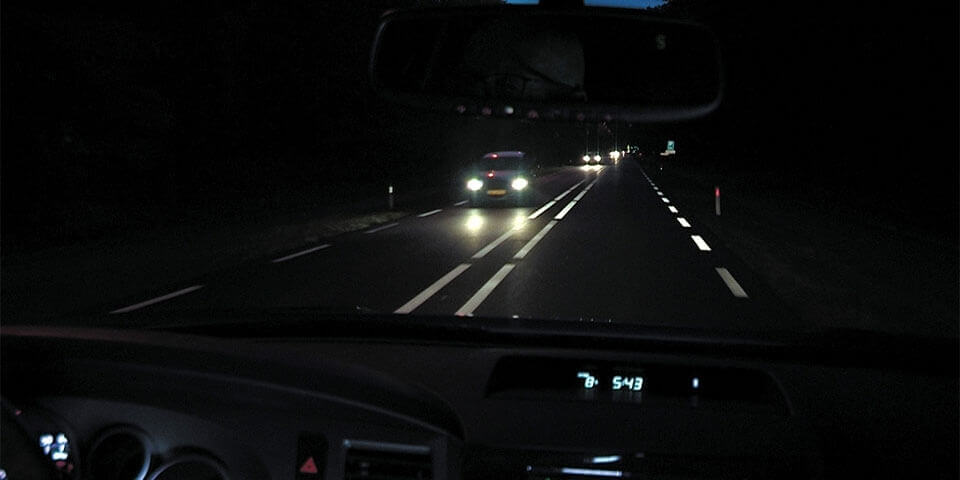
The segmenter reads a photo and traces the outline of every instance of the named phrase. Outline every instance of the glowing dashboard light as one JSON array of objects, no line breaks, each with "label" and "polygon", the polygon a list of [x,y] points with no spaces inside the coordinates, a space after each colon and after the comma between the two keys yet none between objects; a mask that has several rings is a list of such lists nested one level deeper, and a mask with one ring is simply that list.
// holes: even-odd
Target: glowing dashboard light
[{"label": "glowing dashboard light", "polygon": [[622,477],[623,473],[622,471],[581,468],[576,468],[565,467],[561,468],[561,474],[572,475],[592,476],[601,477]]},{"label": "glowing dashboard light", "polygon": [[474,178],[470,179],[467,183],[467,188],[472,191],[476,191],[480,190],[483,186],[483,182],[478,179]]},{"label": "glowing dashboard light", "polygon": [[595,464],[614,463],[620,460],[622,458],[618,455],[609,455],[607,456],[597,456],[592,458],[591,462]]},{"label": "glowing dashboard light", "polygon": [[518,177],[511,182],[511,187],[516,190],[521,190],[525,189],[528,185],[528,181],[522,177]]}]

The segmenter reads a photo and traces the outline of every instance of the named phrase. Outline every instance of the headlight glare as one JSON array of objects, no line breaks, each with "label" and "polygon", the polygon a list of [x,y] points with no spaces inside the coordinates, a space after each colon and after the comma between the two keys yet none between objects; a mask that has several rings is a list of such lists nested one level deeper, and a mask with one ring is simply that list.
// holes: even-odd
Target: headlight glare
[{"label": "headlight glare", "polygon": [[483,185],[483,182],[478,179],[474,178],[470,179],[467,183],[467,188],[472,191],[477,191],[481,189]]}]

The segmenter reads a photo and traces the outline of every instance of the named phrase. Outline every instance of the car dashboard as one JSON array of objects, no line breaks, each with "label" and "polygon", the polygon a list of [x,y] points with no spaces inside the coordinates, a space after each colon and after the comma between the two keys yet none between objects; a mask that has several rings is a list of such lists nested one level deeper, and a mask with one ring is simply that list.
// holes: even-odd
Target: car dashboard
[{"label": "car dashboard", "polygon": [[787,357],[723,354],[717,348],[610,348],[598,342],[466,342],[461,340],[267,337],[229,338],[159,331],[23,326],[2,329],[2,380],[5,407],[64,478],[152,479],[193,478],[259,479],[452,478],[583,479],[608,478],[893,478],[928,470],[944,478],[957,474],[957,374],[951,369],[895,368]]}]

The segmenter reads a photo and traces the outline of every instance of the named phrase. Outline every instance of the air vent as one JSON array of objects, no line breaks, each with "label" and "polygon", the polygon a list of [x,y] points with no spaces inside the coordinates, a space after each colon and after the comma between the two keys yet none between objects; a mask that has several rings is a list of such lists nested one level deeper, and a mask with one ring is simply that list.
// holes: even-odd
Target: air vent
[{"label": "air vent", "polygon": [[346,456],[345,479],[420,480],[433,479],[432,457],[429,447],[418,445],[410,445],[363,441],[344,441],[347,448]]}]

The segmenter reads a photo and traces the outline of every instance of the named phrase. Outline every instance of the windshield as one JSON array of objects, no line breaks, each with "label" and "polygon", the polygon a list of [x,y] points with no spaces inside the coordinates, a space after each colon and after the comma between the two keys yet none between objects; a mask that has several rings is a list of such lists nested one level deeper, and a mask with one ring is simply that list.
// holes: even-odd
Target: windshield
[{"label": "windshield", "polygon": [[[362,322],[367,312],[437,323],[510,319],[547,329],[572,322],[589,331],[607,324],[741,332],[850,330],[939,337],[957,337],[958,319],[957,3],[794,4],[687,0],[595,3],[637,9],[652,17],[695,21],[710,27],[719,41],[725,86],[720,108],[704,118],[674,123],[545,120],[525,111],[498,117],[483,111],[432,111],[395,104],[374,94],[368,78],[371,44],[383,11],[407,7],[495,4],[502,2],[367,0],[270,4],[242,1],[195,4],[151,1],[63,6],[42,2],[4,1],[2,20],[2,306],[4,323],[146,325],[214,312],[278,311],[343,312]],[[519,170],[521,157],[487,153],[520,151],[528,155],[525,176],[488,178],[482,170]],[[583,43],[634,61],[630,53],[598,32]]]},{"label": "windshield", "polygon": [[484,157],[475,164],[478,170],[491,170],[495,171],[508,170],[519,170],[522,165],[522,157],[516,156],[498,156],[495,158],[489,155]]}]

